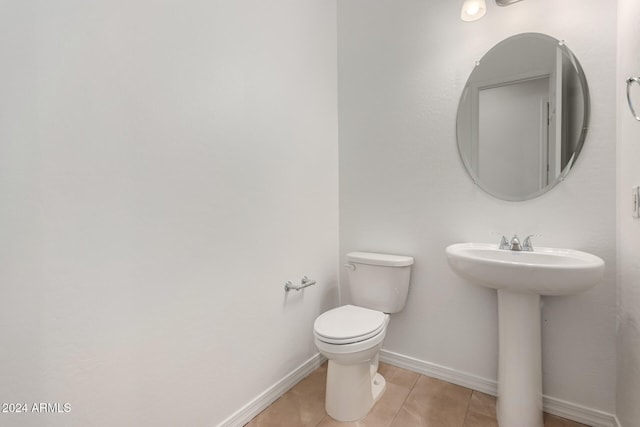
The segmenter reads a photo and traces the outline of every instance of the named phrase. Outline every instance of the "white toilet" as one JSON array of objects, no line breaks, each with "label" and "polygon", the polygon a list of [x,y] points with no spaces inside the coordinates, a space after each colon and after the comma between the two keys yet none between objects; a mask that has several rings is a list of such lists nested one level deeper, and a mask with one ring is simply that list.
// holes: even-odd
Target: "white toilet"
[{"label": "white toilet", "polygon": [[332,418],[343,422],[359,420],[365,416],[383,393],[386,387],[385,379],[378,373],[378,353],[383,344],[390,313],[400,312],[405,307],[410,279],[411,266],[414,262],[413,257],[361,252],[347,253],[347,264],[350,289],[354,305],[345,305],[328,311],[319,316],[314,323],[315,343],[319,350],[329,361],[328,366],[326,390],[326,411]]}]

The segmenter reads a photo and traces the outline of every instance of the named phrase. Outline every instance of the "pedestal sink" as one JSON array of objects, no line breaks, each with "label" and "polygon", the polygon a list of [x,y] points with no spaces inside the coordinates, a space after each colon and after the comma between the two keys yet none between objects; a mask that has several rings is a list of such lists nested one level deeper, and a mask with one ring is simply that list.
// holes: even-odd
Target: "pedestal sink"
[{"label": "pedestal sink", "polygon": [[540,295],[565,295],[578,293],[590,289],[600,281],[604,272],[604,261],[595,255],[570,249],[536,248],[532,252],[498,249],[498,245],[477,243],[450,244],[446,249],[449,264],[456,273],[478,285],[496,289],[498,294],[499,349],[497,417],[500,427],[543,427],[542,398],[541,325]]}]

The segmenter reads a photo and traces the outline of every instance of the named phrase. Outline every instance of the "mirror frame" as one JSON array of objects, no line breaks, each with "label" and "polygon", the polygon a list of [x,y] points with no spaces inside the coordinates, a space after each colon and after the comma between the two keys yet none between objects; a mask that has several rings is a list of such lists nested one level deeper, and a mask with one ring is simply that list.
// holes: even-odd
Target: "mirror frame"
[{"label": "mirror frame", "polygon": [[[583,147],[589,126],[591,106],[589,89],[585,73],[578,59],[562,40],[558,40],[551,36],[540,33],[529,32],[514,35],[500,41],[485,53],[480,61],[477,61],[466,82],[459,100],[456,116],[456,140],[459,156],[468,174],[474,183],[485,192],[499,199],[507,201],[524,201],[536,198],[547,192],[564,180],[574,165]],[[499,194],[482,184],[479,178],[474,172],[461,147],[461,137],[458,128],[463,102],[467,96],[473,74],[487,56],[499,49],[504,43],[511,42],[518,38],[533,37],[544,38],[555,43],[569,61],[576,76],[583,94],[583,111],[582,124],[573,153],[560,173],[554,180],[535,192],[518,197],[509,197]]]}]

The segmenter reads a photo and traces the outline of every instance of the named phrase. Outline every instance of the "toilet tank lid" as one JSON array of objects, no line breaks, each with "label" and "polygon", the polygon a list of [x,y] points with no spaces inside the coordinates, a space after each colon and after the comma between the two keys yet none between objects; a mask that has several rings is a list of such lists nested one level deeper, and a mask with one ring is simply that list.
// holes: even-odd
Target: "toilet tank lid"
[{"label": "toilet tank lid", "polygon": [[414,263],[413,257],[407,256],[394,255],[377,253],[363,252],[351,252],[347,254],[347,260],[352,263],[357,263],[382,266],[400,267],[409,266]]}]

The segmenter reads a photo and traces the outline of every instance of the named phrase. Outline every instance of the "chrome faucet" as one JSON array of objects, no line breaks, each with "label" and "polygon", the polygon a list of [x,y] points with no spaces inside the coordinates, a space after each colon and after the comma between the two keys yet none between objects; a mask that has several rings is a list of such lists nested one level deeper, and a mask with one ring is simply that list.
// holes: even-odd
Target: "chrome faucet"
[{"label": "chrome faucet", "polygon": [[499,246],[499,249],[503,250],[520,251],[533,251],[533,246],[531,240],[532,235],[530,235],[525,238],[522,244],[516,233],[509,242],[506,237],[507,236],[502,236]]},{"label": "chrome faucet", "polygon": [[513,251],[522,251],[522,247],[519,239],[516,233],[512,238],[510,242],[510,250]]}]

